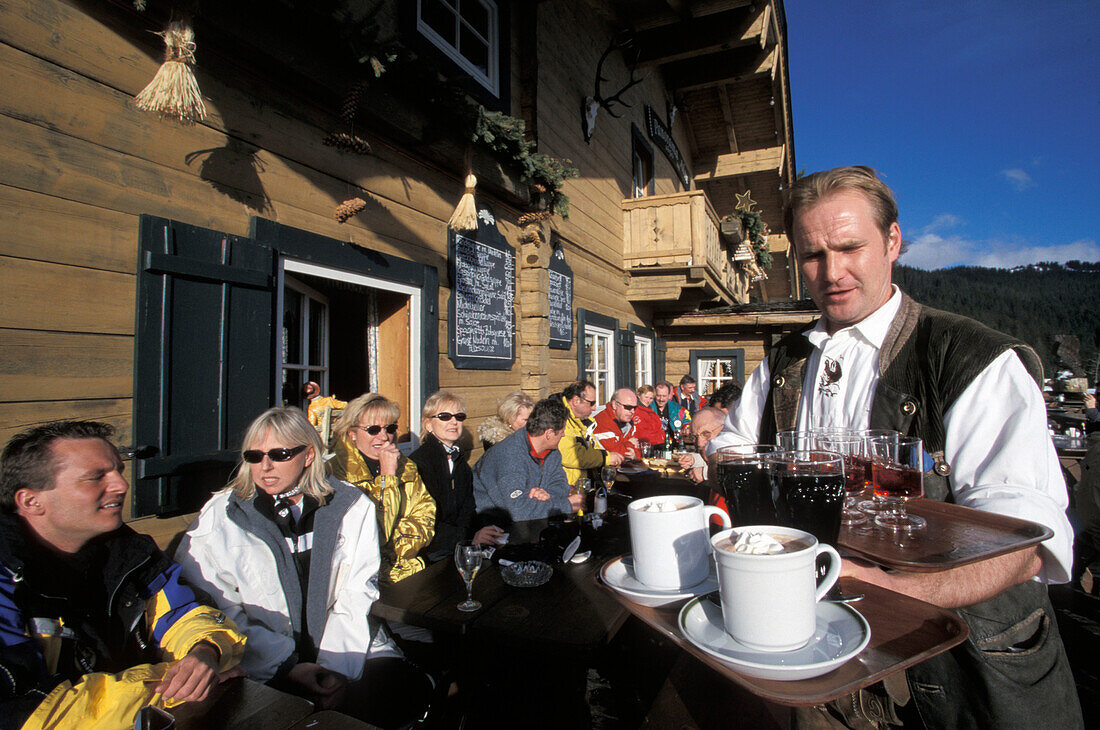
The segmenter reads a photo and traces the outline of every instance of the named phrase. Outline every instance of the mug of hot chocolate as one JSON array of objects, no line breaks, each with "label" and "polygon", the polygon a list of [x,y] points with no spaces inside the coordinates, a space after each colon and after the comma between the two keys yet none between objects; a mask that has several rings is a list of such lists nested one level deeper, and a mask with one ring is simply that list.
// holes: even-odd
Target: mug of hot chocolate
[{"label": "mug of hot chocolate", "polygon": [[[711,538],[718,574],[724,629],[739,643],[758,651],[786,651],[803,647],[815,634],[817,604],[838,579],[841,566],[840,556],[832,546],[820,544],[812,534],[797,529],[774,526],[748,526],[722,531]],[[821,580],[817,580],[816,559],[821,554],[828,554],[828,570]]]},{"label": "mug of hot chocolate", "polygon": [[635,500],[629,505],[628,514],[635,576],[642,583],[652,588],[664,590],[680,589],[695,586],[706,579],[710,568],[709,556],[710,550],[708,521],[710,516],[717,516],[725,527],[731,526],[728,515],[721,509],[705,505],[699,498],[683,495],[671,495]]}]

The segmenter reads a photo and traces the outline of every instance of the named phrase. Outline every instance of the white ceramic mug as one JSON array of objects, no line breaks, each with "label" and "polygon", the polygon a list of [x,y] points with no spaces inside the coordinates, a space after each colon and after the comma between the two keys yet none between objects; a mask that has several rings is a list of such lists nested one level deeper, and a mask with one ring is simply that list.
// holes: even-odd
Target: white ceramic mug
[{"label": "white ceramic mug", "polygon": [[[748,526],[722,531],[711,539],[718,572],[724,628],[735,640],[752,649],[763,651],[787,651],[804,646],[815,634],[817,604],[838,579],[841,566],[840,556],[833,547],[821,544],[809,533],[791,528],[774,526]],[[786,544],[789,549],[773,554],[753,554],[728,550],[720,546],[732,544],[743,531],[755,533],[766,533]],[[829,557],[828,571],[819,583],[816,578],[816,556],[826,552]]]},{"label": "white ceramic mug", "polygon": [[[673,495],[634,500],[629,506],[628,513],[635,575],[640,582],[655,589],[670,590],[694,586],[705,580],[709,572],[711,545],[709,539],[708,519],[712,515],[719,516],[725,528],[731,525],[728,515],[719,508],[704,505],[699,498],[683,495]],[[658,505],[664,508],[659,511],[650,509]]]}]

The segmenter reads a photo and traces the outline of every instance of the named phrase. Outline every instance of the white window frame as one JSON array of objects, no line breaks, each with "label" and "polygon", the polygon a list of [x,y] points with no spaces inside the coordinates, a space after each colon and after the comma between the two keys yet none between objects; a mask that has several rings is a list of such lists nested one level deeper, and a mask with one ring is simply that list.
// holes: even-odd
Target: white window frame
[{"label": "white window frame", "polygon": [[[356,284],[367,287],[409,296],[409,351],[408,355],[409,387],[409,404],[402,404],[409,416],[409,431],[416,434],[420,432],[421,377],[420,356],[422,348],[421,337],[421,320],[423,309],[423,293],[419,288],[391,281],[290,258],[283,257],[279,271],[278,301],[277,306],[278,320],[276,324],[277,332],[282,333],[283,289],[287,273],[297,273]],[[282,372],[282,347],[278,353],[279,362],[276,370],[278,381],[275,386],[280,386]]]},{"label": "white window frame", "polygon": [[[460,25],[465,25],[466,29],[486,42],[488,46],[488,73],[484,72],[466,58],[450,39],[444,38],[422,20],[422,2],[438,2],[438,0],[417,0],[416,13],[416,25],[418,32],[486,89],[499,99],[500,93],[500,75],[499,70],[500,44],[499,11],[496,3],[492,0],[457,0],[454,10],[456,18],[455,33],[455,42],[461,37],[458,31]],[[463,2],[480,4],[489,14],[489,38],[484,38],[465,21],[461,15]]]},{"label": "white window frame", "polygon": [[[615,392],[615,333],[609,329],[586,323],[584,331],[584,345],[586,356],[584,376],[596,385],[596,408],[601,411],[603,404],[610,400],[610,394]],[[589,349],[589,338],[606,340],[607,362],[601,367],[599,362],[591,363],[587,362],[587,353]],[[601,393],[600,382],[595,376],[597,372],[605,374],[605,391]],[[593,347],[593,351],[598,353],[598,348]]]},{"label": "white window frame", "polygon": [[[701,396],[712,393],[726,383],[736,381],[736,375],[732,373],[734,366],[735,359],[731,357],[701,357],[697,360],[695,376],[698,384],[697,391]],[[718,375],[710,377],[705,376],[705,365],[709,363],[715,363],[716,374],[718,370],[718,363],[723,361],[728,362],[730,366],[731,373],[729,377]],[[716,387],[710,390],[707,386],[711,382],[716,383]]]},{"label": "white window frame", "polygon": [[[329,390],[330,328],[330,305],[327,297],[300,281],[292,277],[284,277],[280,291],[279,322],[278,329],[280,340],[283,337],[283,318],[285,302],[284,292],[287,288],[303,296],[303,304],[299,326],[299,337],[303,352],[296,354],[301,357],[301,362],[287,362],[284,358],[283,348],[285,343],[280,341],[279,354],[281,364],[279,377],[282,378],[282,371],[289,370],[305,372],[304,383],[310,380],[309,373],[319,371],[321,375],[318,384],[322,394],[327,394]],[[311,310],[315,302],[324,306],[324,315],[322,323],[320,363],[309,362],[309,353]]]},{"label": "white window frame", "polygon": [[653,386],[653,340],[635,333],[635,382],[636,388],[647,384]]}]

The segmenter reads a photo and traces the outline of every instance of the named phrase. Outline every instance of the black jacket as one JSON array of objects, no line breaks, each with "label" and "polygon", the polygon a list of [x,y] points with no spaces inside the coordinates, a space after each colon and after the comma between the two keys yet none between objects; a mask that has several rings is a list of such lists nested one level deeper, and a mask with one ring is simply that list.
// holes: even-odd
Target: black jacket
[{"label": "black jacket", "polygon": [[[140,663],[159,661],[160,649],[144,619],[148,598],[162,591],[173,608],[181,607],[180,615],[197,605],[193,591],[178,582],[179,567],[157,548],[153,540],[125,526],[96,538],[83,548],[72,570],[87,569],[68,584],[51,567],[60,563],[43,555],[44,547],[36,545],[20,517],[0,513],[0,718],[25,717],[54,686],[65,680],[77,681],[87,672],[117,672]],[[65,619],[60,648],[55,667],[48,669],[36,633],[54,634],[60,629],[43,626],[59,618]]]},{"label": "black jacket", "polygon": [[469,451],[461,450],[455,457],[453,473],[449,470],[447,453],[443,445],[434,435],[429,433],[424,438],[420,447],[409,456],[416,465],[421,479],[436,503],[435,535],[421,556],[426,555],[428,561],[435,562],[453,553],[456,544],[471,537],[471,528],[475,513],[472,470],[468,463]]}]

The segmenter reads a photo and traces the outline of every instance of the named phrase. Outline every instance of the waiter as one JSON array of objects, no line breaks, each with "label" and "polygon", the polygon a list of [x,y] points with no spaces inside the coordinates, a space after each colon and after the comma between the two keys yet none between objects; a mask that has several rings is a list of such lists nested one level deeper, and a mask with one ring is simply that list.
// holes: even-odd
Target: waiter
[{"label": "waiter", "polygon": [[1072,560],[1072,531],[1065,515],[1068,494],[1047,429],[1040,362],[1032,348],[967,318],[921,306],[892,285],[892,267],[903,243],[894,195],[870,168],[859,166],[839,168],[800,178],[791,189],[783,222],[793,241],[802,277],[823,315],[814,325],[779,340],[751,376],[738,403],[709,450],[736,443],[773,443],[778,430],[830,427],[894,429],[921,438],[935,465],[925,476],[925,496],[1039,522],[1055,532],[1045,543],[977,563],[934,573],[893,572],[845,559],[843,573],[958,612],[971,628],[967,643],[907,670],[907,682],[888,682],[888,697],[866,692],[800,714],[799,725],[871,727],[888,719],[919,727],[1081,727],[1083,718],[1045,584],[1068,581]]}]

